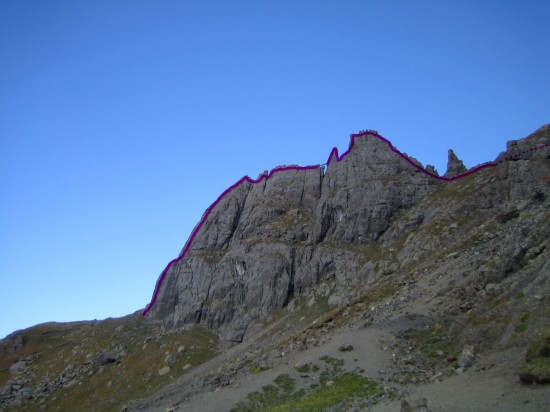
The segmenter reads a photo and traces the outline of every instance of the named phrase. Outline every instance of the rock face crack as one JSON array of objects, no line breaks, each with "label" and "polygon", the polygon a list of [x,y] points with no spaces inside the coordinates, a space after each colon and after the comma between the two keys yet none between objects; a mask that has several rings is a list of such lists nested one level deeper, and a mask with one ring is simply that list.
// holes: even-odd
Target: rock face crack
[{"label": "rock face crack", "polygon": [[289,277],[287,291],[287,295],[283,303],[283,307],[287,305],[294,296],[295,280],[295,276],[296,268],[295,270],[296,258],[296,249],[292,248],[290,251],[290,256],[291,260],[290,264]]}]

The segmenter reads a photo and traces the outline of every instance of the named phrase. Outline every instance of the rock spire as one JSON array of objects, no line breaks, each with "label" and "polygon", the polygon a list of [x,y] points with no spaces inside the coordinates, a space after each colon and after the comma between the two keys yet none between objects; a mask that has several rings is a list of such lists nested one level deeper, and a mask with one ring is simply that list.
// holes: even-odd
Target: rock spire
[{"label": "rock spire", "polygon": [[454,177],[466,172],[467,170],[463,163],[456,155],[452,149],[449,149],[448,154],[448,158],[447,171],[444,176],[447,177]]}]

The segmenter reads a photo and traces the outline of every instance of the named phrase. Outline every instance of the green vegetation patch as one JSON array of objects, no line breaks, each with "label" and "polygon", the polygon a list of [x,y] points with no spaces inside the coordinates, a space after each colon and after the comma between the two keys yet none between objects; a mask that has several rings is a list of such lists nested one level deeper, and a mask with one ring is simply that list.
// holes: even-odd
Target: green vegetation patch
[{"label": "green vegetation patch", "polygon": [[502,314],[497,312],[490,313],[486,313],[479,315],[472,314],[469,319],[473,326],[480,326],[488,324],[502,323],[507,324],[511,324],[512,320],[511,316]]},{"label": "green vegetation patch", "polygon": [[328,356],[324,356],[319,359],[331,366],[332,366],[334,372],[338,372],[341,371],[342,367],[344,364],[344,360],[342,359],[338,359]]},{"label": "green vegetation patch", "polygon": [[236,404],[230,411],[234,412],[269,411],[285,402],[294,402],[304,396],[304,390],[295,391],[295,381],[287,374],[282,374],[275,378],[272,384],[264,386],[261,392],[256,391],[249,394],[245,400]]},{"label": "green vegetation patch", "polygon": [[280,388],[284,395],[288,395],[291,394],[295,387],[295,381],[287,374],[282,374],[275,378],[274,383]]},{"label": "green vegetation patch", "polygon": [[294,229],[310,222],[312,218],[311,214],[306,211],[301,210],[299,211],[296,210],[292,211],[284,211],[283,213],[272,218],[270,221],[266,222],[266,226],[270,229],[278,231],[288,230],[292,231]]},{"label": "green vegetation patch", "polygon": [[493,170],[486,168],[475,173],[450,182],[438,183],[438,187],[430,194],[427,200],[433,203],[438,201],[436,200],[445,201],[448,199],[453,199],[453,201],[463,201],[478,194],[479,191],[476,189],[480,186],[476,182],[484,181],[494,174]]},{"label": "green vegetation patch", "polygon": [[383,389],[381,385],[366,377],[360,376],[358,373],[352,372],[350,373],[344,373],[336,377],[330,383],[330,387],[326,384],[309,394],[297,400],[284,402],[280,405],[268,410],[279,412],[301,411],[306,412],[321,411],[337,405],[344,410],[349,403],[354,399],[363,399],[373,397],[381,393]]},{"label": "green vegetation patch", "polygon": [[416,329],[405,332],[405,338],[414,342],[419,349],[430,357],[435,357],[438,351],[442,351],[445,355],[454,354],[454,348],[448,336],[449,330],[451,325],[450,322],[444,322],[442,323],[438,323],[429,328]]},{"label": "green vegetation patch", "polygon": [[532,361],[525,364],[521,369],[519,373],[519,376],[522,381],[526,383],[533,383],[546,384],[550,383],[550,357],[544,358],[537,358]]},{"label": "green vegetation patch", "polygon": [[252,366],[250,369],[251,373],[256,374],[263,373],[261,372],[267,371],[271,369],[271,367],[265,366]]},{"label": "green vegetation patch", "polygon": [[518,333],[519,334],[524,332],[527,330],[528,324],[527,322],[529,318],[529,314],[526,312],[522,312],[519,317],[519,322],[516,326],[514,330],[514,332]]},{"label": "green vegetation patch", "polygon": [[375,262],[391,257],[395,254],[395,250],[392,254],[387,250],[383,249],[381,245],[376,242],[373,242],[361,244],[347,244],[349,243],[341,244],[326,240],[317,246],[317,248],[327,250],[333,253],[338,252],[343,253],[347,253],[351,252],[355,254],[358,264],[361,266],[370,261]]},{"label": "green vegetation patch", "polygon": [[544,330],[538,335],[534,337],[529,345],[526,355],[526,363],[519,372],[519,376],[522,381],[528,383],[536,382],[537,383],[550,383],[550,327]]},{"label": "green vegetation patch", "polygon": [[528,362],[536,359],[542,357],[550,357],[550,327],[544,330],[538,335],[534,337],[529,345],[528,350],[526,355],[526,359]]},{"label": "green vegetation patch", "polygon": [[308,412],[319,411],[336,406],[343,409],[350,405],[353,400],[371,398],[383,392],[383,386],[368,378],[361,375],[360,369],[349,373],[343,370],[344,360],[325,356],[320,358],[326,365],[326,369],[322,371],[319,383],[310,385],[309,391],[301,389],[296,391],[295,380],[286,374],[280,375],[269,385],[262,387],[262,392],[251,392],[245,400],[235,405],[230,411],[235,412],[244,412],[261,411],[284,412],[299,411]]}]

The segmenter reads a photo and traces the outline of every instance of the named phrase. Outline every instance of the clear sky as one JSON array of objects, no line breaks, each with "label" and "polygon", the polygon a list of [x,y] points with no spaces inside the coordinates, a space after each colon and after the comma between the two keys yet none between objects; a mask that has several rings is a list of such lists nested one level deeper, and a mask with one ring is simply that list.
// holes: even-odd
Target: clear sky
[{"label": "clear sky", "polygon": [[169,261],[177,256],[205,209],[228,187],[245,175],[253,177],[280,164],[324,164],[333,146],[346,150],[350,133],[369,128],[390,139],[397,148],[445,172],[448,149],[452,147],[468,168],[493,159],[504,149],[507,140],[522,138],[550,120],[550,1],[298,1],[292,0],[202,1],[52,1],[1,0],[0,13],[0,336],[41,322],[79,320],[120,316],[142,309],[151,298],[157,277]]}]

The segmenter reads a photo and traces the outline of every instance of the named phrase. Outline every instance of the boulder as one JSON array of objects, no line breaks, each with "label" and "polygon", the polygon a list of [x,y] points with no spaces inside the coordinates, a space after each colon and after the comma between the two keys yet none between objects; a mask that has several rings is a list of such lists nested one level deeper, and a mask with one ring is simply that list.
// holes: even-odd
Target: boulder
[{"label": "boulder", "polygon": [[472,345],[465,345],[465,346],[458,358],[458,362],[459,367],[465,368],[469,367],[474,364],[475,356],[474,349]]},{"label": "boulder", "polygon": [[18,360],[18,361],[11,365],[9,369],[9,370],[11,374],[15,374],[26,367],[27,363],[26,361],[22,360]]},{"label": "boulder", "polygon": [[294,365],[294,367],[298,373],[305,373],[309,372],[311,366],[309,363],[303,362],[299,362]]},{"label": "boulder", "polygon": [[158,374],[161,376],[165,375],[170,372],[171,368],[168,366],[164,366],[164,367],[158,370]]},{"label": "boulder", "polygon": [[97,356],[96,363],[100,366],[106,365],[108,364],[118,362],[120,358],[118,354],[113,352],[104,352]]},{"label": "boulder", "polygon": [[172,364],[176,363],[176,358],[172,355],[168,355],[165,357],[165,361],[166,365],[174,365]]},{"label": "boulder", "polygon": [[408,399],[403,399],[401,402],[401,412],[429,412],[427,405],[427,399],[424,397],[418,397],[420,398]]},{"label": "boulder", "polygon": [[354,349],[353,345],[352,345],[348,343],[344,343],[346,344],[342,344],[339,348],[339,351],[342,352],[348,352],[353,350]]}]

